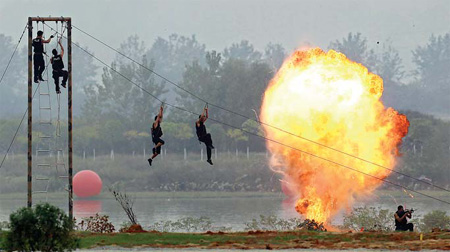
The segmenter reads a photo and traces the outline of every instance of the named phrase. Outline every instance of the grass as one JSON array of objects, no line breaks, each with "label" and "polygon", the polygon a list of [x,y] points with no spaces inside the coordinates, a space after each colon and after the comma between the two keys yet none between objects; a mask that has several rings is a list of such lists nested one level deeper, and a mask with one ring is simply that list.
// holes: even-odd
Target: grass
[{"label": "grass", "polygon": [[[423,234],[423,241],[420,241],[420,234],[415,232],[362,232],[364,233],[295,231],[285,232],[269,231],[218,233],[161,233],[157,232],[137,233],[120,233],[102,234],[76,231],[75,234],[79,239],[79,245],[81,249],[90,249],[100,247],[116,246],[124,248],[141,247],[174,248],[203,248],[224,249],[228,248],[253,249],[286,249],[291,248],[344,249],[367,248],[412,250],[425,249],[439,249],[450,250],[450,232],[432,233],[427,233]],[[2,241],[5,237],[5,233],[0,232],[0,250]]]},{"label": "grass", "polygon": [[182,248],[188,247],[195,248],[267,248],[268,245],[271,248],[331,248],[335,249],[354,248],[372,248],[377,247],[391,249],[414,249],[420,244],[421,248],[434,249],[450,249],[450,233],[430,233],[424,234],[424,240],[420,242],[419,233],[391,233],[387,232],[343,233],[328,232],[324,233],[300,231],[290,232],[257,232],[256,233],[246,232],[204,234],[180,233],[137,233],[133,234],[125,233],[101,234],[95,234],[84,232],[76,233],[80,240],[80,246],[85,249],[106,246],[116,246],[128,248],[133,247],[159,247]]}]

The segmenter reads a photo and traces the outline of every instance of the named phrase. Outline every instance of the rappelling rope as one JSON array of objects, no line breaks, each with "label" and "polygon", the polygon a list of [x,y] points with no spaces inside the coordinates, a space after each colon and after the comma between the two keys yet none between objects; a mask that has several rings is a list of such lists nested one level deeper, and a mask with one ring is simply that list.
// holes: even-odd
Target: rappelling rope
[{"label": "rappelling rope", "polygon": [[[55,161],[56,161],[55,165],[57,174],[59,174],[59,172],[58,168],[60,163],[59,156],[60,153],[59,142],[61,135],[61,121],[60,117],[61,109],[61,93],[57,94],[57,107],[58,105],[57,114],[56,137],[55,145],[57,153],[57,155],[55,155]],[[61,32],[58,31],[58,22],[56,22],[56,29],[57,39],[55,49],[59,48],[57,47],[59,46],[61,51],[61,46],[60,48],[59,44],[65,31],[67,26],[64,26],[64,21],[61,21]],[[63,156],[63,152],[61,150],[61,159],[64,160]],[[67,168],[64,164],[64,168],[65,172],[67,172]]]}]

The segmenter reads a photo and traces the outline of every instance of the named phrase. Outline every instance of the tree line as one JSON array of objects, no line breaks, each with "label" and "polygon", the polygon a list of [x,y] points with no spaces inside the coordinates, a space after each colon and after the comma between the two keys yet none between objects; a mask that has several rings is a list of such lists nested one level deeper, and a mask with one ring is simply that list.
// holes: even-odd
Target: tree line
[{"label": "tree line", "polygon": [[[99,68],[96,61],[75,46],[73,53],[76,70],[73,77],[75,85],[74,100],[75,105],[74,150],[79,156],[85,150],[95,149],[99,155],[109,153],[112,149],[117,153],[128,154],[151,148],[150,127],[160,103],[119,75],[124,75],[153,95],[191,111],[200,113],[205,104],[156,76],[145,68],[151,69],[204,99],[248,117],[256,119],[264,90],[289,52],[281,45],[269,43],[263,51],[259,51],[247,40],[234,43],[220,51],[210,50],[194,36],[183,36],[174,34],[166,38],[157,38],[149,48],[138,36],[132,36],[123,41],[118,50],[141,63],[144,68],[119,55],[109,64],[121,74],[106,68]],[[417,46],[412,52],[415,69],[407,73],[396,48],[388,41],[383,41],[376,51],[361,33],[349,33],[346,37],[330,42],[328,48],[342,52],[354,61],[363,63],[369,70],[383,77],[385,90],[382,98],[385,104],[404,111],[412,121],[410,131],[403,144],[405,154],[402,168],[418,174],[426,174],[439,179],[439,173],[448,170],[449,136],[449,123],[438,118],[449,118],[450,78],[450,33],[431,36],[426,44]],[[14,60],[1,88],[0,99],[0,152],[4,153],[19,121],[19,114],[24,112],[26,104],[25,79],[26,53],[23,49]],[[195,115],[171,109],[165,115],[163,129],[167,148],[174,152],[182,152],[184,148],[195,151],[199,149],[194,130]],[[265,151],[265,142],[260,138],[246,134],[240,130],[231,128],[209,121],[208,126],[216,146],[221,150],[243,150],[249,145],[253,151]],[[256,134],[262,133],[257,123],[216,108],[210,108],[211,116]],[[0,34],[0,69],[4,67],[14,46],[12,38]],[[13,145],[13,151],[19,153],[26,151],[26,136],[24,127]],[[102,73],[99,80],[98,71]],[[64,133],[62,141],[66,141]]]}]

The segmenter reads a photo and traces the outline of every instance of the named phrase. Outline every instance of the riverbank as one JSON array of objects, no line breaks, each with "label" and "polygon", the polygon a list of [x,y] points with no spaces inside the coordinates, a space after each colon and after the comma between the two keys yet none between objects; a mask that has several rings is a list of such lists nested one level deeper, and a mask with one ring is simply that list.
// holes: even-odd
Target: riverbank
[{"label": "riverbank", "polygon": [[[294,231],[287,232],[265,231],[233,232],[228,233],[218,232],[194,233],[164,233],[151,231],[142,233],[118,233],[104,234],[84,232],[75,232],[76,236],[79,240],[79,249],[88,250],[100,249],[105,250],[142,250],[159,248],[178,249],[225,249],[234,250],[263,249],[306,249],[329,250],[356,249],[409,250],[450,250],[450,232],[435,232],[422,234],[414,232],[328,232]],[[4,233],[0,232],[0,245],[4,238]]]},{"label": "riverbank", "polygon": [[240,232],[226,233],[218,232],[214,233],[210,232],[200,234],[184,233],[161,233],[157,232],[137,233],[128,233],[96,234],[84,232],[80,232],[76,235],[80,238],[80,249],[89,249],[108,246],[120,248],[170,248],[174,249],[179,248],[216,249],[360,249],[415,250],[427,249],[450,250],[450,232],[424,233],[421,241],[419,233],[414,233],[404,232],[400,233],[378,232],[339,233],[335,232],[318,232],[296,231],[294,232],[250,231],[248,232]]}]

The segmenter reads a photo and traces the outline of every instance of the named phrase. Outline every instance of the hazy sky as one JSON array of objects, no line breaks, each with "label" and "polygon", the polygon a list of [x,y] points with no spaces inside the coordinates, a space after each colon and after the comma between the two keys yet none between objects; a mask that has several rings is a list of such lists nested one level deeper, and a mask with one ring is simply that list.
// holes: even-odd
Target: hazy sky
[{"label": "hazy sky", "polygon": [[[406,65],[410,66],[411,50],[427,41],[431,33],[440,34],[450,31],[450,0],[376,0],[371,1],[357,0],[346,0],[342,1],[332,0],[285,1],[267,0],[192,0],[71,0],[0,0],[0,32],[18,38],[29,16],[71,16],[74,24],[117,47],[127,36],[137,34],[149,45],[159,36],[166,37],[172,33],[187,35],[195,34],[200,42],[205,43],[208,49],[220,50],[234,42],[247,39],[261,50],[269,42],[281,43],[290,51],[301,45],[308,44],[326,49],[330,41],[346,36],[350,32],[360,32],[368,38],[369,46],[380,48],[385,40],[390,39],[395,47],[400,51]],[[110,61],[114,54],[75,30],[73,40],[87,46],[100,57]]]}]

